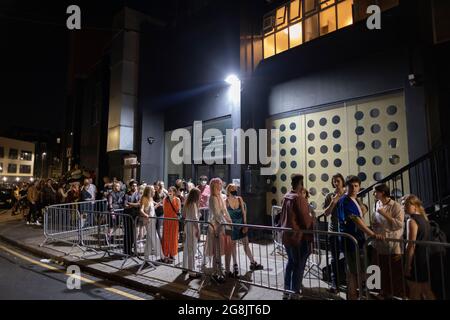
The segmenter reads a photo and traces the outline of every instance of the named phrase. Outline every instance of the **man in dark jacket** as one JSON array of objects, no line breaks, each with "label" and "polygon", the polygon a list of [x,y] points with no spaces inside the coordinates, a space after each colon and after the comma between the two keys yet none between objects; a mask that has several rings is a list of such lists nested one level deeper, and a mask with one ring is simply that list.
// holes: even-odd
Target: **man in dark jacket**
[{"label": "man in dark jacket", "polygon": [[310,254],[310,242],[313,238],[313,234],[306,234],[301,231],[313,229],[313,220],[309,213],[309,208],[307,200],[300,194],[303,187],[303,176],[299,174],[295,174],[291,178],[292,191],[286,194],[283,200],[281,215],[281,227],[293,229],[292,230],[283,232],[282,242],[285,247],[288,257],[288,262],[286,266],[285,277],[285,290],[293,291],[294,295],[285,294],[283,298],[286,299],[292,298],[296,299],[301,297],[302,291],[302,287],[303,275],[307,260]]}]

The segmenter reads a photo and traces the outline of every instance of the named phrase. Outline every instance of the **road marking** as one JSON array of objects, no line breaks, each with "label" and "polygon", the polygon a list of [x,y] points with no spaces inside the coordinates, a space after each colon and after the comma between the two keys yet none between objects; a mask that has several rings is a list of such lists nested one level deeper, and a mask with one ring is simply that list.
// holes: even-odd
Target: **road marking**
[{"label": "road marking", "polygon": [[[137,296],[115,288],[109,287],[96,281],[80,276],[75,275],[71,275],[71,277],[76,278],[86,283],[88,283],[118,295],[128,298],[132,300],[147,300]],[[0,248],[7,252],[33,264],[40,266],[40,267],[66,274],[65,271],[55,267],[39,262],[26,256],[12,250],[0,244]]]}]

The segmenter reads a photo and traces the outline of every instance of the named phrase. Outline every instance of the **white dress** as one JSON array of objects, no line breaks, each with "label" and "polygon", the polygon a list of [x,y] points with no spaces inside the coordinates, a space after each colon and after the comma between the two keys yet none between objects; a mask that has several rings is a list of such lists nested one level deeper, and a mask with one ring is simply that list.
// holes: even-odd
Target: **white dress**
[{"label": "white dress", "polygon": [[[195,271],[195,256],[197,249],[198,240],[194,233],[195,230],[199,230],[199,224],[191,221],[186,221],[184,227],[185,235],[185,239],[183,253],[183,268],[191,271]],[[198,208],[196,204],[192,206],[185,208],[185,219],[199,221],[199,212]]]},{"label": "white dress", "polygon": [[150,260],[151,255],[164,257],[161,247],[161,241],[156,231],[156,222],[157,222],[154,205],[151,202],[145,209],[144,207],[144,212],[150,216],[148,223],[146,225],[146,242],[145,246],[144,255],[145,260]]}]

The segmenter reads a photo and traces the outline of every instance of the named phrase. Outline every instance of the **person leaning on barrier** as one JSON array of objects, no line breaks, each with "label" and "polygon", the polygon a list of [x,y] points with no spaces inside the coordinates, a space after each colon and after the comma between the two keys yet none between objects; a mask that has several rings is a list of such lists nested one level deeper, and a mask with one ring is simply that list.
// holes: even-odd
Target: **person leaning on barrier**
[{"label": "person leaning on barrier", "polygon": [[313,238],[312,234],[303,233],[301,230],[313,230],[314,225],[314,221],[309,212],[308,201],[300,194],[303,187],[303,175],[295,174],[291,176],[291,182],[292,190],[284,196],[280,219],[281,227],[292,229],[292,231],[284,231],[282,237],[282,242],[285,247],[288,257],[288,261],[286,266],[284,284],[284,290],[293,291],[293,295],[286,293],[283,295],[283,299],[297,299],[301,297],[302,293],[302,287],[303,275],[307,260],[310,254],[310,243]]},{"label": "person leaning on barrier", "polygon": [[211,194],[209,198],[209,217],[208,221],[214,228],[209,227],[206,246],[206,257],[213,257],[213,265],[216,281],[223,282],[220,268],[222,255],[231,255],[231,237],[227,235],[225,229],[220,226],[223,223],[233,223],[226,208],[225,202],[221,196],[222,182],[221,178],[215,178],[211,180],[210,185]]},{"label": "person leaning on barrier", "polygon": [[431,227],[421,201],[416,195],[408,195],[403,198],[402,203],[405,213],[409,215],[407,223],[407,238],[408,242],[406,248],[405,276],[408,281],[409,292],[408,297],[413,300],[435,300],[435,296],[431,288],[430,280],[430,247],[420,244],[414,243],[417,241],[431,241]]},{"label": "person leaning on barrier", "polygon": [[132,254],[132,251],[135,235],[134,223],[133,222],[135,218],[139,216],[140,206],[140,194],[138,188],[138,183],[133,180],[129,182],[130,191],[125,195],[124,202],[124,212],[127,216],[124,217],[124,253],[130,255]]},{"label": "person leaning on barrier", "polygon": [[[250,261],[250,270],[252,271],[265,269],[262,265],[256,262],[249,245],[248,232],[248,227],[232,227],[232,232],[231,236],[232,244],[232,255],[234,264],[233,269],[233,273],[227,275],[237,277],[239,274],[239,267],[237,263],[237,256],[236,247],[238,241],[242,241],[243,248],[246,255]],[[226,189],[227,195],[226,203],[228,212],[233,223],[234,224],[247,224],[247,209],[241,196],[238,196],[237,186],[234,184],[229,184]]]},{"label": "person leaning on barrier", "polygon": [[117,182],[113,184],[113,188],[112,192],[108,196],[107,201],[109,213],[107,217],[108,223],[109,224],[108,237],[109,241],[116,229],[118,224],[119,220],[116,215],[114,215],[115,212],[124,208],[125,193],[121,189],[121,185]]},{"label": "person leaning on barrier", "polygon": [[195,256],[197,252],[197,245],[200,238],[200,231],[199,224],[193,221],[199,221],[199,210],[200,190],[194,187],[189,193],[186,199],[185,204],[183,208],[183,217],[188,220],[184,224],[184,230],[185,236],[183,252],[183,268],[189,272],[189,278],[197,278],[201,275],[195,272]]},{"label": "person leaning on barrier", "polygon": [[163,200],[163,204],[164,218],[170,218],[164,221],[162,242],[163,246],[163,252],[165,257],[165,263],[175,263],[175,258],[178,254],[178,241],[179,225],[179,221],[173,219],[179,218],[179,213],[181,209],[181,201],[176,195],[177,191],[175,187],[170,187],[168,192],[168,196]]},{"label": "person leaning on barrier", "polygon": [[375,211],[373,215],[372,227],[374,232],[384,235],[385,238],[398,240],[397,242],[393,241],[374,241],[375,255],[375,260],[379,265],[381,272],[381,288],[380,297],[386,299],[391,299],[395,296],[404,297],[402,282],[402,244],[404,225],[404,212],[400,204],[390,198],[390,190],[388,186],[384,184],[379,184],[374,187],[374,196],[377,201],[375,207]]},{"label": "person leaning on barrier", "polygon": [[354,243],[347,238],[342,238],[342,244],[347,266],[347,277],[348,287],[347,300],[356,300],[358,292],[358,276],[360,280],[363,278],[363,271],[357,268],[357,258],[360,262],[358,266],[362,267],[363,263],[361,255],[365,241],[365,236],[373,237],[379,240],[383,240],[385,236],[375,233],[366,226],[363,220],[361,208],[357,200],[357,196],[361,188],[361,180],[356,176],[349,176],[346,181],[347,192],[338,202],[339,231],[353,236],[357,241],[360,256],[356,255],[357,250],[354,245]]},{"label": "person leaning on barrier", "polygon": [[[325,209],[324,214],[327,216],[331,216],[330,220],[329,229],[330,232],[339,232],[339,221],[338,214],[337,205],[339,201],[345,194],[345,179],[341,174],[337,174],[332,177],[332,186],[335,190],[326,196],[323,208]],[[340,237],[334,236],[330,236],[331,268],[331,282],[332,282],[330,290],[331,293],[338,293],[340,280],[339,277],[339,257],[342,249],[340,239]]]},{"label": "person leaning on barrier", "polygon": [[144,253],[144,259],[149,261],[151,255],[157,256],[160,255],[162,261],[164,260],[164,256],[162,252],[161,245],[161,239],[158,234],[156,230],[156,219],[155,206],[160,206],[160,204],[156,204],[153,200],[155,190],[153,186],[148,186],[144,189],[140,204],[140,216],[143,225],[146,229],[146,241]]}]

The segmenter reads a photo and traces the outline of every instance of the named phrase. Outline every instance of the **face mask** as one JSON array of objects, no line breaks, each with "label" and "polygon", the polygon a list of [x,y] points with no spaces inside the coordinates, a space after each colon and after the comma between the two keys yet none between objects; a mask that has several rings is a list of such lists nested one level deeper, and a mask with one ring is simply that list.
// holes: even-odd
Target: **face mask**
[{"label": "face mask", "polygon": [[230,193],[231,195],[236,197],[238,194],[238,192],[236,191],[231,191]]},{"label": "face mask", "polygon": [[202,186],[206,186],[207,182],[208,181],[202,181],[201,184]]}]

